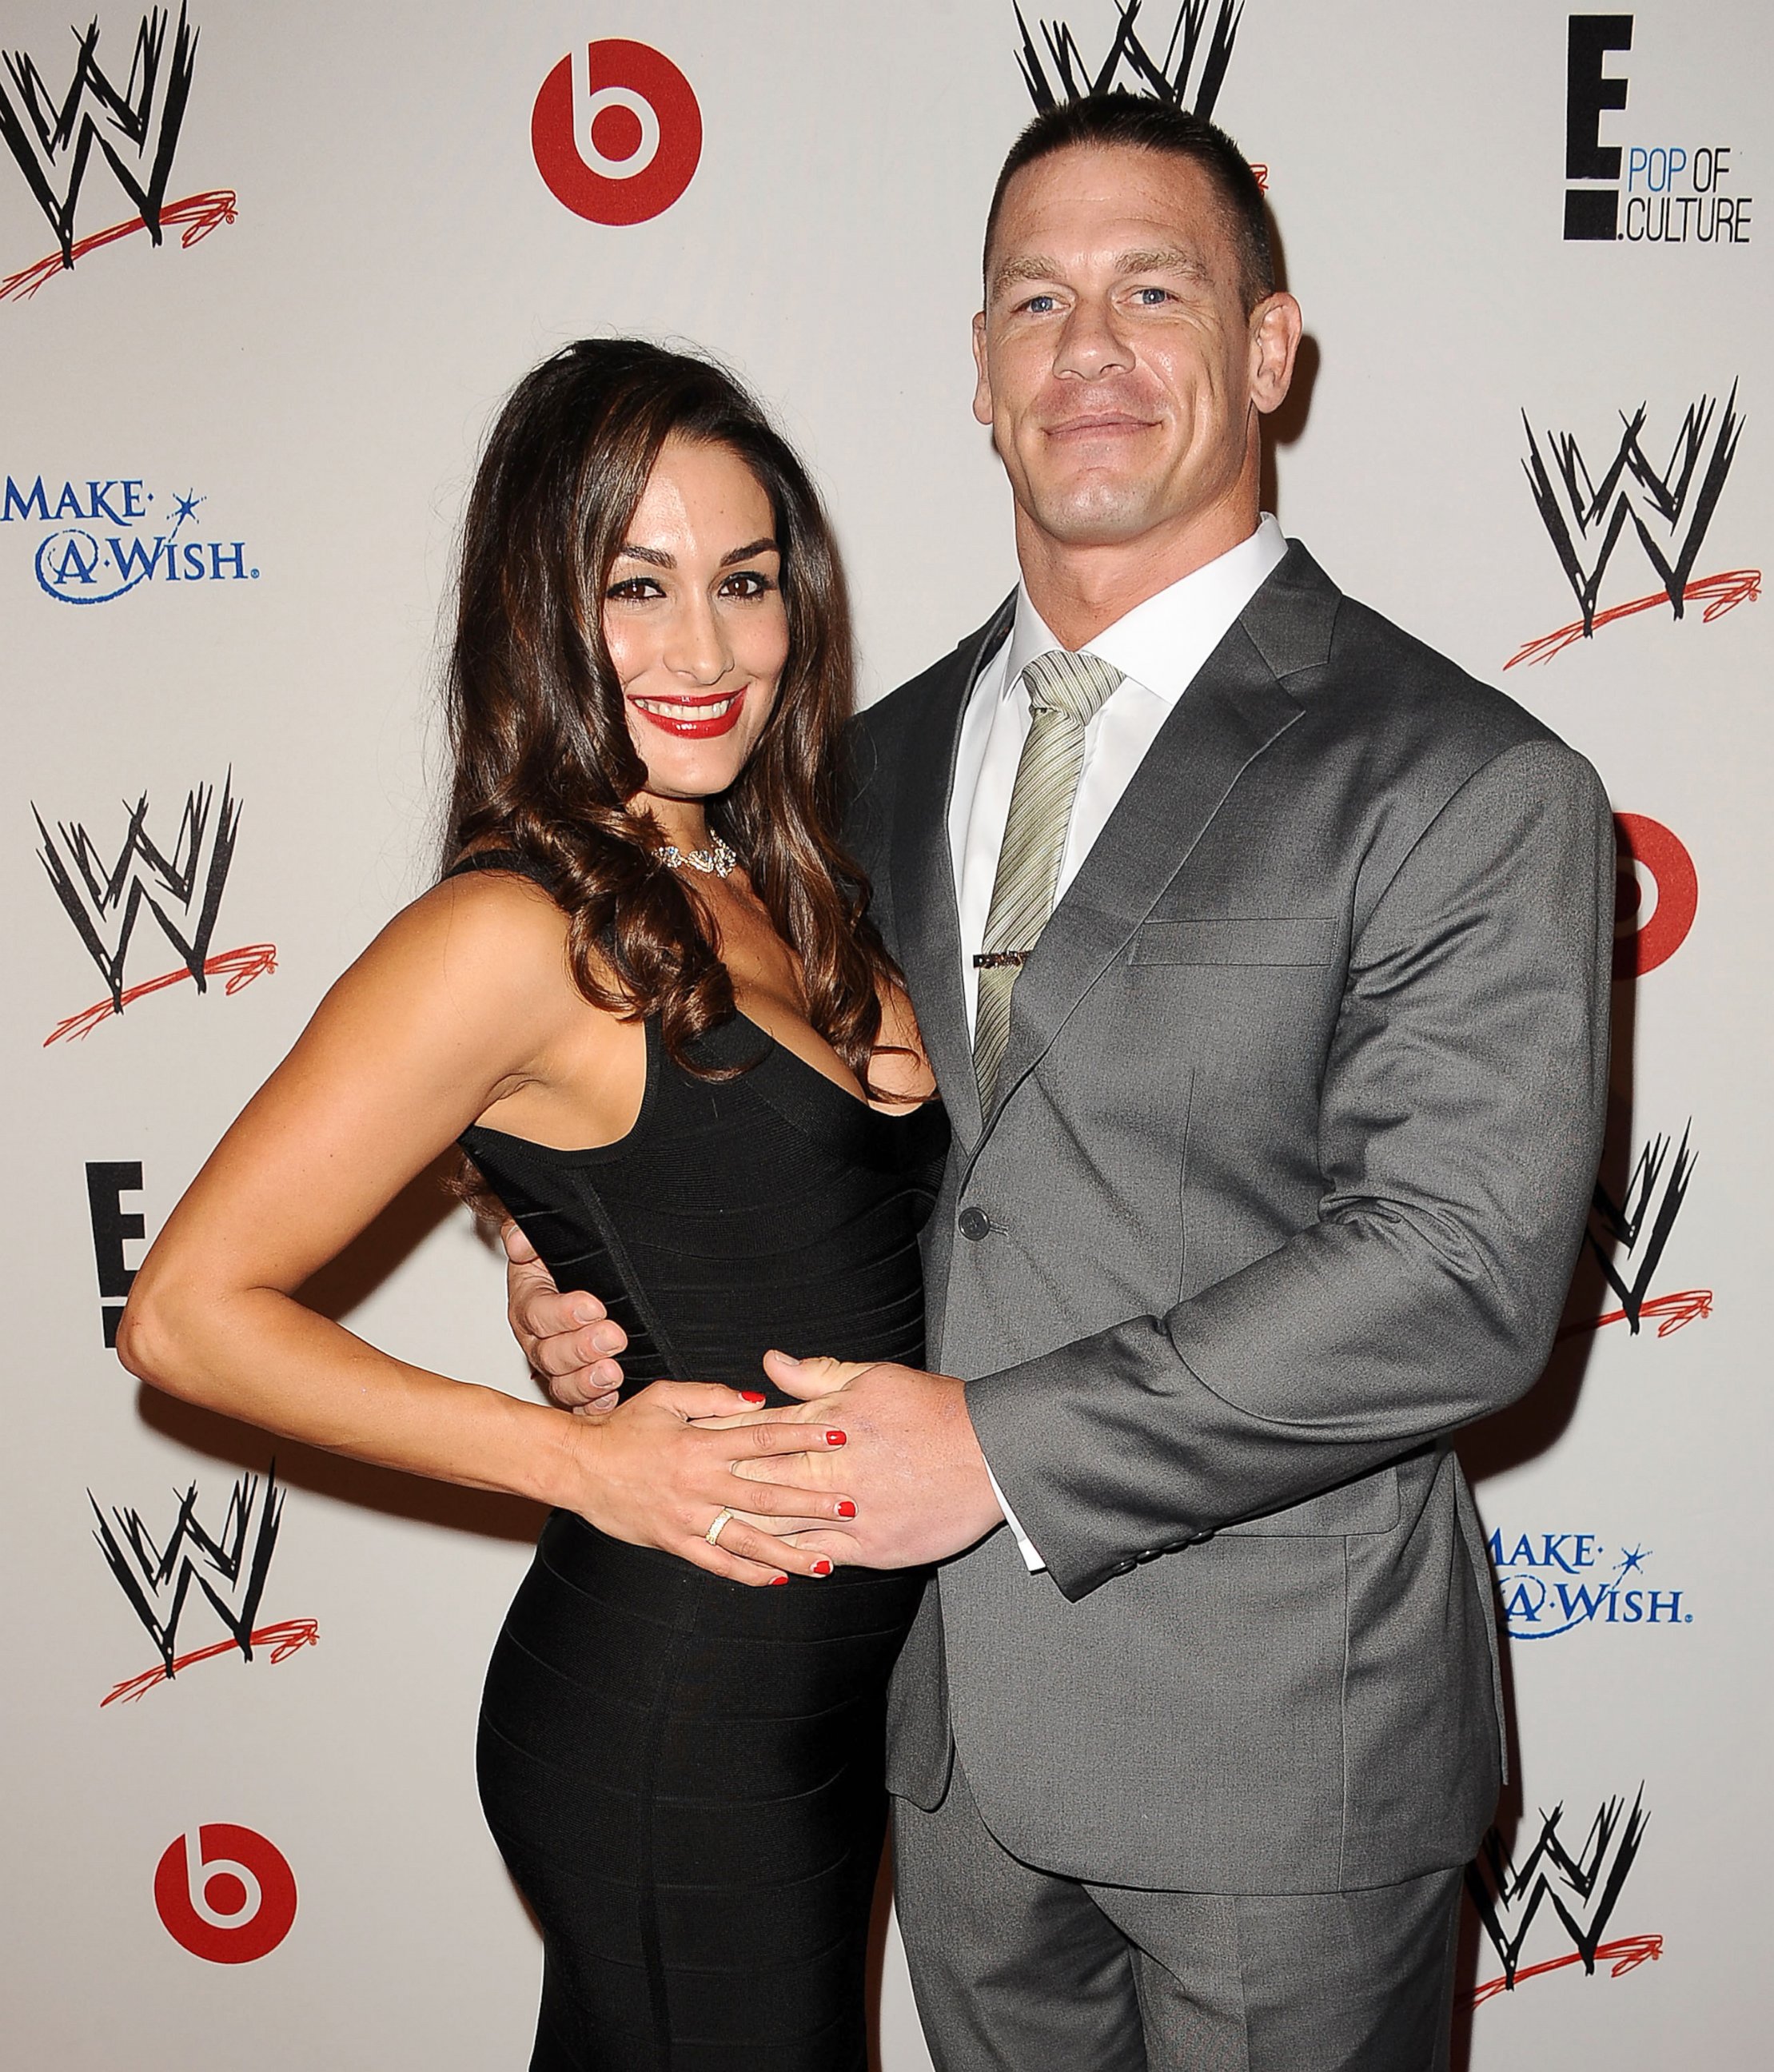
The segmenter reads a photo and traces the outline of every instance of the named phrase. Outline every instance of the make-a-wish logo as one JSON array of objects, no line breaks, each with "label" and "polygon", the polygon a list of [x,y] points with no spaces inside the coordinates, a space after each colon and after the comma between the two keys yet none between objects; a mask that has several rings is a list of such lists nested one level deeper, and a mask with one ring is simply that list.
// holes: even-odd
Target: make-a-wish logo
[{"label": "make-a-wish logo", "polygon": [[1595,1186],[1585,1242],[1622,1306],[1562,1327],[1560,1338],[1625,1322],[1635,1338],[1646,1322],[1655,1322],[1659,1340],[1713,1313],[1714,1297],[1710,1288],[1693,1287],[1653,1294],[1653,1284],[1688,1193],[1697,1157],[1690,1148],[1691,1120],[1677,1147],[1666,1134],[1653,1137],[1638,1152],[1621,1198],[1617,1199],[1599,1179]]},{"label": "make-a-wish logo", "polygon": [[[25,300],[87,254],[143,232],[158,248],[168,228],[179,229],[181,247],[187,249],[237,216],[237,196],[232,189],[208,189],[169,201],[167,197],[192,85],[197,36],[182,5],[169,50],[167,10],[154,8],[141,18],[128,69],[121,84],[100,59],[100,22],[75,33],[77,52],[68,85],[58,99],[25,51],[0,51],[0,134],[56,239],[56,250],[0,279],[0,301]],[[101,162],[138,213],[101,229],[78,235],[76,222],[87,176]]]},{"label": "make-a-wish logo", "polygon": [[[1538,1833],[1518,1865],[1493,1827],[1466,1875],[1466,1889],[1484,1934],[1501,1963],[1500,1972],[1467,1992],[1466,2002],[1474,2007],[1536,1978],[1581,1966],[1585,1976],[1595,1977],[1599,1966],[1616,1980],[1664,1954],[1663,1935],[1642,1932],[1605,1938],[1640,1852],[1648,1821],[1641,1786],[1628,1814],[1620,1798],[1610,1798],[1599,1807],[1581,1844],[1570,1847],[1561,1829],[1564,1807],[1540,1812]],[[1557,1951],[1529,1962],[1529,1945]]]},{"label": "make-a-wish logo", "polygon": [[[187,793],[176,832],[170,842],[157,840],[150,828],[148,795],[121,808],[126,818],[122,835],[109,861],[82,823],[57,823],[53,832],[34,805],[32,811],[42,844],[38,854],[57,898],[107,987],[105,997],[63,1018],[44,1038],[44,1046],[88,1034],[141,999],[190,980],[201,994],[219,977],[227,997],[276,968],[276,945],[257,941],[216,953],[211,949],[235,849],[241,807],[233,800],[230,771],[218,802],[212,786],[200,786]],[[127,973],[144,910],[179,956],[179,965],[146,978],[130,981]]]},{"label": "make-a-wish logo", "polygon": [[[163,1546],[134,1509],[113,1509],[109,1518],[88,1491],[97,1525],[94,1539],[135,1616],[153,1642],[159,1659],[155,1666],[116,1684],[100,1703],[133,1702],[197,1663],[236,1654],[249,1663],[260,1650],[274,1665],[319,1641],[317,1621],[295,1618],[260,1625],[257,1620],[282,1523],[284,1495],[275,1482],[274,1464],[264,1478],[244,1474],[234,1485],[220,1529],[212,1532],[201,1523],[195,1482],[184,1493]],[[181,1652],[178,1639],[188,1610],[206,1601],[224,1627],[228,1638]]]},{"label": "make-a-wish logo", "polygon": [[[1686,409],[1665,463],[1654,462],[1643,442],[1648,413],[1644,404],[1620,415],[1621,434],[1599,475],[1592,471],[1574,435],[1548,430],[1541,439],[1523,413],[1528,450],[1522,463],[1538,515],[1579,608],[1580,618],[1521,646],[1504,666],[1545,662],[1607,626],[1668,604],[1674,619],[1684,619],[1690,605],[1700,606],[1702,623],[1711,623],[1735,606],[1760,597],[1761,570],[1739,566],[1695,577],[1694,569],[1736,454],[1741,429],[1735,381],[1722,409],[1714,397],[1704,395]],[[1657,590],[1603,608],[1599,601],[1608,565],[1628,528],[1657,578]]]},{"label": "make-a-wish logo", "polygon": [[1653,1587],[1646,1569],[1654,1551],[1636,1544],[1610,1548],[1598,1536],[1583,1531],[1506,1532],[1500,1527],[1490,1536],[1489,1546],[1509,1632],[1513,1639],[1525,1641],[1558,1638],[1590,1626],[1643,1630],[1693,1624],[1694,1614],[1684,1608],[1684,1589]]},{"label": "make-a-wish logo", "polygon": [[[1212,0],[1211,18],[1209,0],[1178,0],[1168,36],[1142,35],[1140,26],[1144,0],[1110,0],[1117,23],[1104,55],[1094,63],[1087,60],[1070,22],[1037,18],[1039,45],[1019,3],[1012,7],[1021,39],[1017,62],[1036,110],[1044,112],[1068,102],[1122,92],[1147,95],[1211,120],[1229,65],[1244,9],[1244,0]],[[1267,187],[1267,167],[1254,165],[1259,183]]]},{"label": "make-a-wish logo", "polygon": [[26,485],[8,474],[0,494],[0,524],[35,524],[47,528],[32,549],[31,569],[40,590],[51,598],[76,605],[109,604],[148,583],[187,588],[260,579],[245,541],[195,537],[203,522],[198,513],[208,500],[190,489],[164,497],[148,489],[142,478],[63,479],[58,489],[39,474]]}]

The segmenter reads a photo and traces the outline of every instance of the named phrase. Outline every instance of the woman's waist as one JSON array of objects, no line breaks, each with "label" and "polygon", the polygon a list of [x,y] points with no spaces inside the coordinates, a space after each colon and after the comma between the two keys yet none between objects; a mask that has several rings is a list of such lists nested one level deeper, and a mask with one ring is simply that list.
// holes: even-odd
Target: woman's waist
[{"label": "woman's waist", "polygon": [[820,1355],[862,1363],[891,1362],[916,1367],[924,1363],[924,1335],[921,1306],[915,1317],[885,1329],[859,1330],[790,1314],[751,1324],[743,1335],[729,1329],[702,1328],[657,1312],[644,1349],[636,1346],[621,1357],[624,1400],[653,1382],[664,1379],[716,1383],[765,1394],[768,1407],[781,1407],[792,1400],[770,1382],[763,1368],[764,1355],[774,1349],[801,1358]]},{"label": "woman's waist", "polygon": [[[872,1628],[911,1620],[931,1569],[879,1570],[841,1564],[823,1579],[791,1576],[787,1589],[776,1591],[729,1581],[662,1549],[633,1544],[606,1534],[574,1512],[555,1509],[545,1523],[538,1543],[537,1562],[559,1579],[587,1595],[632,1608],[647,1607],[655,1617],[670,1619],[711,1602],[725,1605],[728,1616],[780,1638],[783,1621],[851,1634],[861,1622]],[[819,1613],[809,1601],[825,1598],[830,1612]]]}]

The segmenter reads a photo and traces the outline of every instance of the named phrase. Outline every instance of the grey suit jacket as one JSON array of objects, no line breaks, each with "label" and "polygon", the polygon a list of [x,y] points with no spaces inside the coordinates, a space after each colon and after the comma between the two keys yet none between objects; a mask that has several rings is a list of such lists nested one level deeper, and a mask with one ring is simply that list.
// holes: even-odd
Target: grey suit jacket
[{"label": "grey suit jacket", "polygon": [[1565,1295],[1600,1153],[1615,858],[1608,803],[1591,767],[1524,710],[1340,593],[1294,543],[1174,709],[1019,976],[994,1108],[982,1116],[969,1055],[945,813],[961,713],[978,668],[1009,630],[1010,611],[860,719],[851,837],[912,997],[954,1128],[954,1151],[928,1244],[931,1366],[961,1376],[986,1457],[1048,1568],[1031,1577],[1004,1529],[945,1567],[903,1655],[894,1692],[889,1784],[922,1806],[939,1802],[957,1747],[985,1819],[1014,1854],[1068,1875],[1153,1889],[1245,1893],[1327,1891],[1396,1881],[1470,1857],[1495,1807],[1501,1756],[1493,1597],[1481,1531],[1447,1434],[1517,1398],[1541,1369]]}]

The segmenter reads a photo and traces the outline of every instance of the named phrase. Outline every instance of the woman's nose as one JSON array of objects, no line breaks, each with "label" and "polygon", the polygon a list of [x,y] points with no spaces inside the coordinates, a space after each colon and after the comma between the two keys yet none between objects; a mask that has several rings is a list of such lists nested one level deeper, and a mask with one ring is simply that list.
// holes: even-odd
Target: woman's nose
[{"label": "woman's nose", "polygon": [[705,606],[687,607],[674,617],[663,656],[667,668],[674,673],[689,677],[701,688],[710,688],[733,667],[731,647],[714,611]]}]

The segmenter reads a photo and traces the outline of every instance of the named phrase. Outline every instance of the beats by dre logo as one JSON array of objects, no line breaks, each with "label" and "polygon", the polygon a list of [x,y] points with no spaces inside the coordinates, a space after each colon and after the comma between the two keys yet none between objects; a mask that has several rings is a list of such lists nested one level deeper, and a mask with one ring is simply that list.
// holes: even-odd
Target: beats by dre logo
[{"label": "beats by dre logo", "polygon": [[208,1823],[174,1839],[160,1858],[153,1881],[155,1903],[164,1926],[184,1950],[208,1962],[233,1964],[254,1962],[275,1949],[288,1934],[297,1910],[297,1889],[289,1863],[273,1844],[252,1829],[228,1823]]},{"label": "beats by dre logo", "polygon": [[637,224],[662,214],[683,195],[696,170],[702,146],[702,117],[695,94],[680,69],[656,49],[630,39],[607,39],[589,44],[582,68],[576,53],[563,57],[543,80],[532,112],[532,144],[537,166],[550,191],[566,208],[588,220],[612,225]]},{"label": "beats by dre logo", "polygon": [[1644,816],[1624,812],[1615,816],[1618,870],[1613,977],[1630,980],[1662,965],[1679,949],[1692,927],[1698,906],[1698,879],[1693,861],[1681,840],[1663,824]]}]

